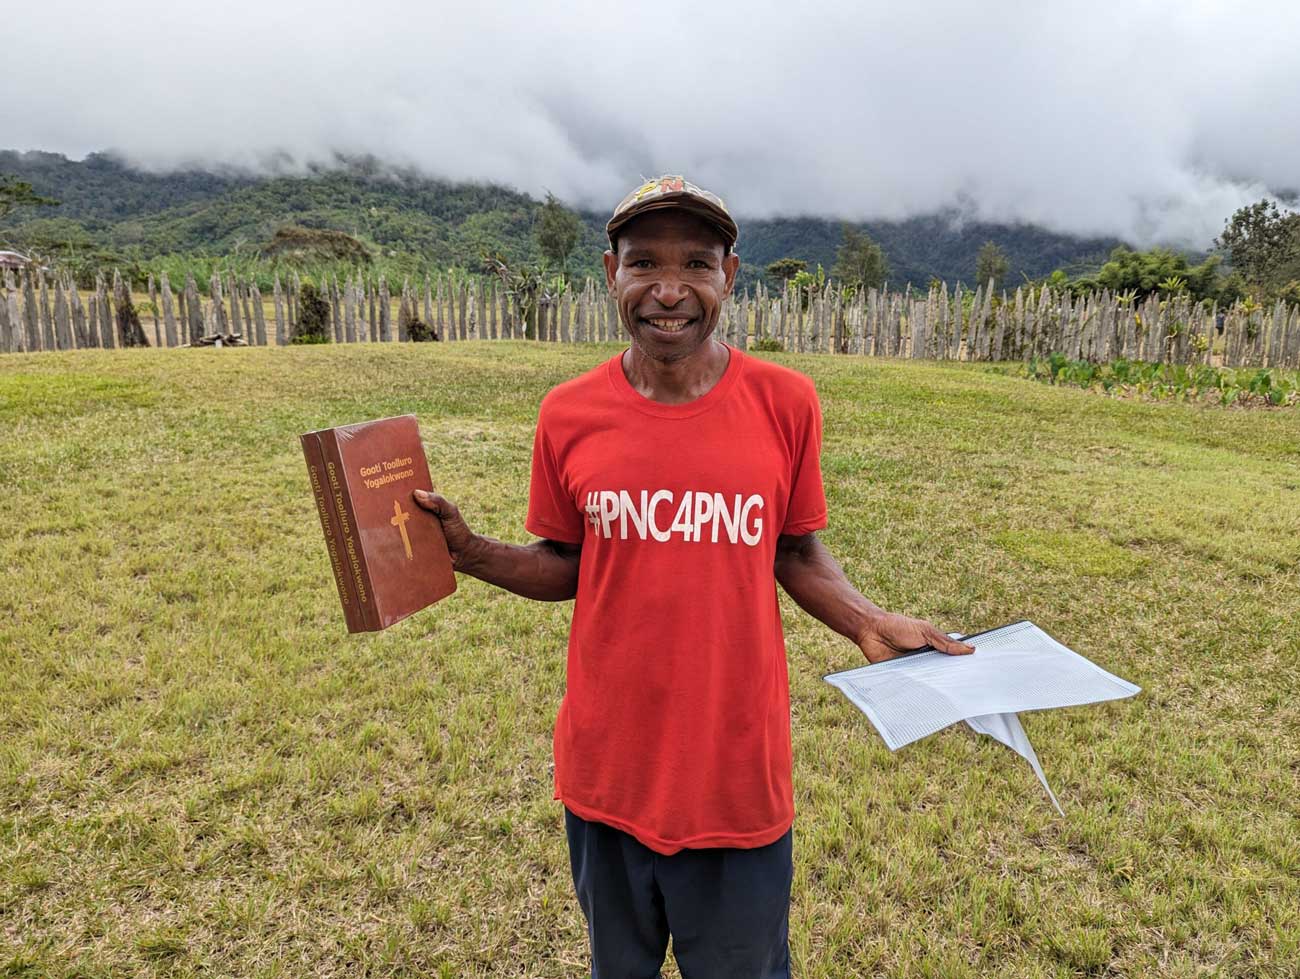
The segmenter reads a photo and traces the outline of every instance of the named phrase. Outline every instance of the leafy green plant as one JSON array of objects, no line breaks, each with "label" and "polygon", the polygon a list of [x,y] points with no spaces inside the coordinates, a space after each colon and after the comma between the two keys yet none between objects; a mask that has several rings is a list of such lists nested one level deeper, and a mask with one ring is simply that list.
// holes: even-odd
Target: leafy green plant
[{"label": "leafy green plant", "polygon": [[813,295],[820,293],[825,287],[827,281],[825,272],[821,264],[818,265],[815,273],[804,270],[797,272],[789,281],[796,290],[800,298],[801,307],[807,310]]},{"label": "leafy green plant", "polygon": [[1024,376],[1046,383],[1100,390],[1111,395],[1194,401],[1216,398],[1220,405],[1292,406],[1300,404],[1300,371],[1286,371],[1272,368],[1248,369],[1219,368],[1207,365],[1164,364],[1118,359],[1108,364],[1071,360],[1058,352],[1043,358],[1031,358],[1023,367]]}]

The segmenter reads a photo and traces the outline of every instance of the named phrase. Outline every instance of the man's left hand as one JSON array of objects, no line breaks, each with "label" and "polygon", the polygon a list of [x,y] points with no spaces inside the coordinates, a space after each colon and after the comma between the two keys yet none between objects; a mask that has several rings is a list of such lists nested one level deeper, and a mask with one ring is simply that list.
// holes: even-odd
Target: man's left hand
[{"label": "man's left hand", "polygon": [[871,618],[866,627],[857,639],[857,643],[870,663],[877,663],[894,658],[906,652],[929,645],[938,651],[951,655],[966,655],[974,652],[974,646],[951,638],[927,621],[890,613],[883,613]]}]

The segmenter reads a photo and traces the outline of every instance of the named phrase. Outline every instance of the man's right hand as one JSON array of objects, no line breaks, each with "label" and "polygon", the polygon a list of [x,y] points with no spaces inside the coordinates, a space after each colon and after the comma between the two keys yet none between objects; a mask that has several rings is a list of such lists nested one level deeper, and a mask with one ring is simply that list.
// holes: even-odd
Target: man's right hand
[{"label": "man's right hand", "polygon": [[440,522],[452,561],[453,568],[461,570],[468,554],[473,548],[478,539],[468,526],[455,504],[435,492],[415,490],[413,496],[417,505],[433,514]]},{"label": "man's right hand", "polygon": [[417,490],[412,494],[416,504],[434,515],[441,524],[455,570],[528,598],[547,601],[566,601],[575,598],[581,550],[580,544],[572,544],[543,538],[525,546],[509,544],[472,532],[456,506],[438,493]]}]

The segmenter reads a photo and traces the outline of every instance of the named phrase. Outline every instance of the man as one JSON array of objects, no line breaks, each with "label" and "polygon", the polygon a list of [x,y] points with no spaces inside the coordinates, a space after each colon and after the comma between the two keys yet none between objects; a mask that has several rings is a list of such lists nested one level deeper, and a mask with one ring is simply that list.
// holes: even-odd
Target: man
[{"label": "man", "polygon": [[555,728],[555,797],[563,802],[575,889],[588,923],[594,979],[650,979],[659,973],[670,934],[679,968],[687,979],[763,979],[789,975],[787,929],[790,894],[793,808],[788,677],[775,583],[779,582],[802,608],[857,644],[872,663],[927,644],[954,655],[972,651],[926,622],[884,612],[856,591],[814,532],[827,524],[820,468],[821,414],[813,383],[795,371],[752,357],[712,337],[737,273],[736,226],[721,199],[676,176],[645,183],[620,203],[607,226],[606,275],[632,346],[603,365],[552,390],[542,402],[534,443],[527,529],[541,539],[520,547],[474,535],[451,502],[434,493],[416,499],[440,519],[457,569],[531,599],[575,600],[568,651],[567,687]]}]

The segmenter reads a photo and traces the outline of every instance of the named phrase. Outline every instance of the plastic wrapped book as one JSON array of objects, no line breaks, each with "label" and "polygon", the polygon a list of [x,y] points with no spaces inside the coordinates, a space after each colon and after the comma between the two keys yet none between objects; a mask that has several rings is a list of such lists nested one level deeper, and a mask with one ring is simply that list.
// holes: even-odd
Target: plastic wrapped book
[{"label": "plastic wrapped book", "polygon": [[1027,620],[977,634],[955,637],[974,645],[977,652],[969,656],[949,656],[933,650],[922,650],[883,662],[828,675],[825,679],[863,711],[892,751],[961,721],[1011,748],[1029,762],[1059,813],[1061,809],[1017,716],[1019,712],[1089,704],[1134,696],[1141,688],[1112,674],[1067,647]]}]

